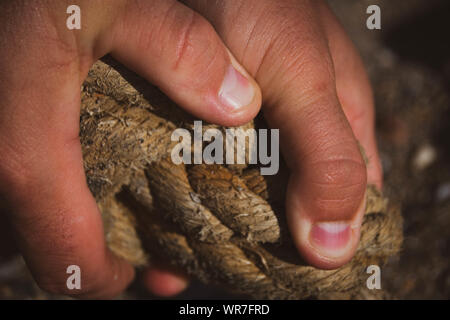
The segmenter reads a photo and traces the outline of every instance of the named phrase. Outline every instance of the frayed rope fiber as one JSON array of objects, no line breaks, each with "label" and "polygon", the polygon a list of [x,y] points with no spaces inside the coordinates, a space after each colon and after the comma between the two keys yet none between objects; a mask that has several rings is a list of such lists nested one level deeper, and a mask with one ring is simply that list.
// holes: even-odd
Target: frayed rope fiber
[{"label": "frayed rope fiber", "polygon": [[[99,205],[105,225],[105,236],[109,247],[115,254],[138,266],[148,265],[155,261],[164,261],[207,283],[219,284],[235,292],[256,298],[296,299],[311,298],[366,298],[372,295],[366,291],[367,267],[372,264],[381,265],[391,256],[399,252],[402,242],[402,219],[398,206],[393,206],[373,187],[367,187],[367,207],[362,228],[360,245],[353,260],[337,270],[320,270],[307,265],[301,259],[291,240],[285,220],[284,203],[288,175],[284,165],[276,176],[261,176],[258,168],[248,165],[174,165],[169,156],[175,143],[171,141],[171,134],[177,127],[192,130],[194,118],[183,111],[157,89],[113,60],[108,58],[92,67],[82,89],[81,131],[80,135],[88,184]],[[256,120],[242,128],[264,127],[263,120]],[[202,129],[215,128],[224,131],[223,127],[208,124]]]}]

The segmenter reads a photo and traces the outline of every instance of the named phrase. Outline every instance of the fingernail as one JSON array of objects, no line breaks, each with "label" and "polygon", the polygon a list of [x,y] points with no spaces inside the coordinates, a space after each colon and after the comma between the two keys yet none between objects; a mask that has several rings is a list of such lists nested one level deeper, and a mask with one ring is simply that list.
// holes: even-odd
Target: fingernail
[{"label": "fingernail", "polygon": [[253,99],[255,94],[255,90],[253,86],[248,79],[234,67],[235,66],[230,65],[227,70],[224,80],[219,91],[219,98],[221,102],[233,111],[237,110],[251,103]]},{"label": "fingernail", "polygon": [[349,222],[345,221],[325,222],[316,222],[311,226],[310,235],[311,244],[325,255],[339,256],[344,253],[353,237],[359,237],[359,233],[366,206],[366,195],[364,195],[363,200],[353,221]]},{"label": "fingernail", "polygon": [[351,228],[349,223],[345,222],[320,222],[314,224],[311,229],[310,234],[310,239],[314,246],[324,250],[328,252],[331,251],[335,251],[346,247],[350,240],[351,234]]}]

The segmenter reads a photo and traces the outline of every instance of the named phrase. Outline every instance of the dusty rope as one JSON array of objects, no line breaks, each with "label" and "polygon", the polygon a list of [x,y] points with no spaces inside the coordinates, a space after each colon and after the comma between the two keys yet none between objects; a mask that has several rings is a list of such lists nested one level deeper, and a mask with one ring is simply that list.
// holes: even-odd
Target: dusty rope
[{"label": "dusty rope", "polygon": [[337,270],[324,271],[305,265],[301,260],[290,239],[284,216],[284,200],[286,180],[285,170],[275,176],[260,176],[259,170],[243,165],[226,166],[216,165],[174,165],[169,158],[173,143],[169,138],[176,127],[192,129],[193,119],[157,90],[110,59],[107,64],[98,61],[91,70],[82,91],[81,137],[88,183],[102,211],[108,245],[118,255],[138,266],[151,263],[152,259],[163,259],[205,282],[219,283],[233,290],[259,298],[296,298],[361,297],[367,275],[364,271],[369,264],[381,264],[390,256],[398,252],[402,242],[401,217],[398,209],[387,206],[387,202],[374,188],[369,187],[367,195],[367,208],[362,229],[361,242],[355,257],[351,262]]}]

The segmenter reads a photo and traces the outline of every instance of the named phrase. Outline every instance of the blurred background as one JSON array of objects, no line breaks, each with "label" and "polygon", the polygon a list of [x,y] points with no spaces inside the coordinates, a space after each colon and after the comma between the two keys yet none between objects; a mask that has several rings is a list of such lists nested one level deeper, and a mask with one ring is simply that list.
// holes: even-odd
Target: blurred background
[{"label": "blurred background", "polygon": [[[330,5],[359,49],[367,68],[375,92],[377,123],[377,135],[384,169],[385,193],[391,200],[401,202],[404,219],[405,243],[400,254],[392,258],[382,270],[382,289],[386,298],[395,299],[450,299],[450,293],[450,77],[450,30],[448,19],[450,12],[450,0],[328,0]],[[52,299],[61,297],[49,295],[39,290],[27,271],[22,259],[16,252],[7,227],[0,222],[0,299]],[[176,298],[185,299],[239,298],[212,286],[206,286],[194,281],[189,289]],[[374,3],[381,8],[381,30],[367,30],[366,25],[366,8]],[[121,298],[149,299],[153,297],[145,291],[138,279]]]}]

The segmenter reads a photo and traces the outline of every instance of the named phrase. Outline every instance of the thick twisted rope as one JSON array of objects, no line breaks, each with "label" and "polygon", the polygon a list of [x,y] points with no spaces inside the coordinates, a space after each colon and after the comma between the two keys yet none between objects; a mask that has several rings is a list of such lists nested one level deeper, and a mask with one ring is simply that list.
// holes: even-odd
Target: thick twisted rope
[{"label": "thick twisted rope", "polygon": [[174,144],[170,139],[172,131],[179,127],[192,129],[193,119],[181,110],[159,91],[111,60],[107,64],[98,61],[91,70],[82,91],[81,138],[88,184],[101,209],[105,225],[105,234],[109,247],[118,255],[138,266],[151,263],[153,259],[163,259],[205,282],[221,284],[235,291],[259,298],[297,298],[363,297],[367,275],[364,270],[371,264],[381,264],[390,256],[398,252],[402,242],[401,216],[398,208],[387,206],[387,200],[373,187],[368,187],[367,207],[362,228],[360,245],[353,260],[337,270],[319,270],[307,265],[300,259],[287,230],[284,212],[285,187],[287,182],[285,167],[277,176],[261,176],[257,169],[244,165],[174,165],[169,156]]}]

